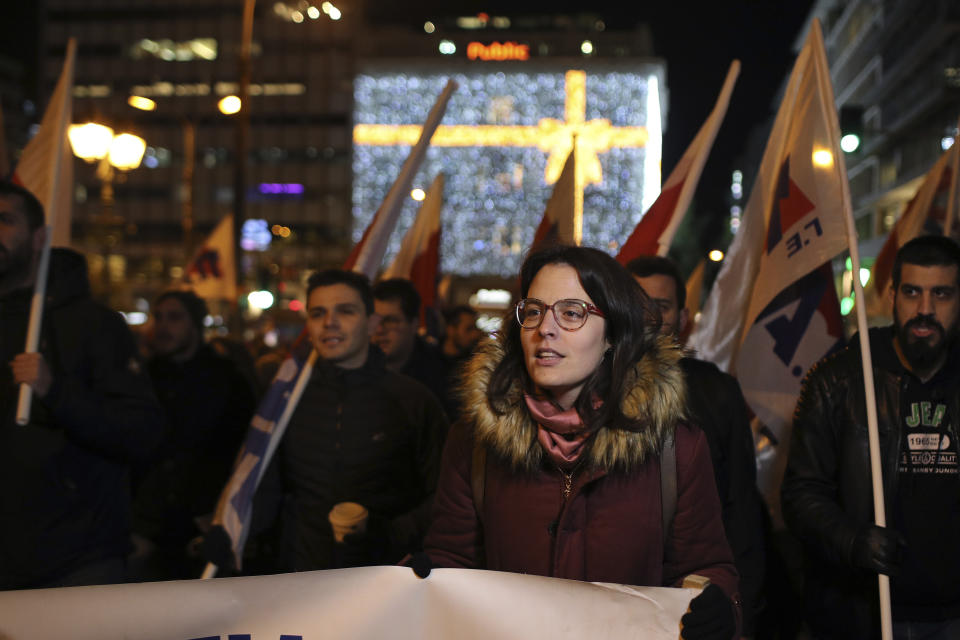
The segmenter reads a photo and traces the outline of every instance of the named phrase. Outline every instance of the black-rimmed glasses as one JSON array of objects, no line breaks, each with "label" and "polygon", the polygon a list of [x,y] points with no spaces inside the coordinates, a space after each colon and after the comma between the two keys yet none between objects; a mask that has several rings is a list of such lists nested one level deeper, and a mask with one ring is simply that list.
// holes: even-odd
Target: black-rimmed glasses
[{"label": "black-rimmed glasses", "polygon": [[595,306],[582,300],[576,299],[560,299],[549,306],[539,299],[527,298],[519,301],[515,308],[517,320],[523,329],[537,329],[541,324],[547,310],[552,310],[555,319],[559,327],[568,331],[575,331],[583,327],[590,313],[605,318],[602,311]]}]

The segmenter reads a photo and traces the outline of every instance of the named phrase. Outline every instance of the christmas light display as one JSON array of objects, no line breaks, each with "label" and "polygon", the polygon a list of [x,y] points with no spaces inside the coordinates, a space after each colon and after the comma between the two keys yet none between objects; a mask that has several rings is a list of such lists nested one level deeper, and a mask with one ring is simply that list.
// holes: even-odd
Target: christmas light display
[{"label": "christmas light display", "polygon": [[[660,190],[662,64],[635,62],[577,69],[539,65],[535,70],[481,68],[486,72],[380,72],[359,74],[355,80],[353,183],[354,241],[358,240],[393,182],[433,103],[449,76],[459,83],[413,186],[426,187],[439,171],[446,175],[442,250],[444,273],[513,275],[529,244],[565,160],[576,139],[582,201],[582,243],[615,252]],[[385,264],[393,257],[420,204],[411,198],[405,204],[397,231],[393,235]]]}]

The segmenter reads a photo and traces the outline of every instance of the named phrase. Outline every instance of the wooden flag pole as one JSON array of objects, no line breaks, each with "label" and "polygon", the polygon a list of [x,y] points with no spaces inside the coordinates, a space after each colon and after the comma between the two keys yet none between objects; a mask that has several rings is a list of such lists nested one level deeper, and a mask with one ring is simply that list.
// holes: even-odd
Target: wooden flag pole
[{"label": "wooden flag pole", "polygon": [[944,230],[943,236],[947,237],[951,237],[952,230],[954,221],[957,216],[956,204],[957,200],[958,178],[958,171],[960,171],[960,138],[960,120],[958,120],[958,134],[954,137],[954,141],[951,150],[953,156],[950,164],[951,178],[948,200],[945,217]]}]

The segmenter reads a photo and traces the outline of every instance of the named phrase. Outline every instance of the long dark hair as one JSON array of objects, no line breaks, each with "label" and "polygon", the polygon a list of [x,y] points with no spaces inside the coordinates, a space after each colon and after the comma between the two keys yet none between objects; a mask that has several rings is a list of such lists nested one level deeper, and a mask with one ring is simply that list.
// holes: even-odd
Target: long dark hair
[{"label": "long dark hair", "polygon": [[[526,297],[533,279],[544,266],[563,263],[574,269],[582,286],[593,302],[606,315],[606,340],[612,345],[593,374],[588,378],[574,405],[587,427],[592,430],[605,426],[633,431],[642,430],[643,424],[623,414],[621,406],[628,377],[634,366],[655,344],[661,323],[659,311],[633,277],[614,259],[602,251],[593,248],[559,245],[537,251],[527,256],[521,268],[520,277],[521,299]],[[507,398],[516,380],[521,379],[526,390],[532,389],[532,384],[525,366],[521,342],[521,329],[512,312],[505,319],[504,356],[492,373],[487,391],[488,400],[495,410],[506,410]],[[592,397],[599,397],[605,402],[599,407],[594,409]]]}]

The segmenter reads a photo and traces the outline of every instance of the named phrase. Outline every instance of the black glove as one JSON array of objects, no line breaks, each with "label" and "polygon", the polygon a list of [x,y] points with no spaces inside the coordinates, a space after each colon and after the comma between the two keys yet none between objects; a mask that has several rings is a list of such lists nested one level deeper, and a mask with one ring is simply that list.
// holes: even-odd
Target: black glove
[{"label": "black glove", "polygon": [[893,576],[899,575],[902,552],[906,545],[904,538],[897,532],[891,529],[872,525],[859,532],[855,539],[853,550],[853,562],[855,566],[875,572]]},{"label": "black glove", "polygon": [[681,636],[684,640],[730,640],[736,631],[736,621],[732,604],[720,587],[714,584],[709,584],[699,595],[692,599],[689,606],[690,610],[681,618],[682,629]]},{"label": "black glove", "polygon": [[224,572],[233,573],[237,572],[231,541],[223,526],[214,524],[203,537],[200,547],[201,554],[206,561],[215,565]]},{"label": "black glove", "polygon": [[418,551],[412,554],[408,554],[404,560],[403,565],[411,568],[417,577],[423,579],[428,577],[433,567],[431,558],[424,551]]}]

